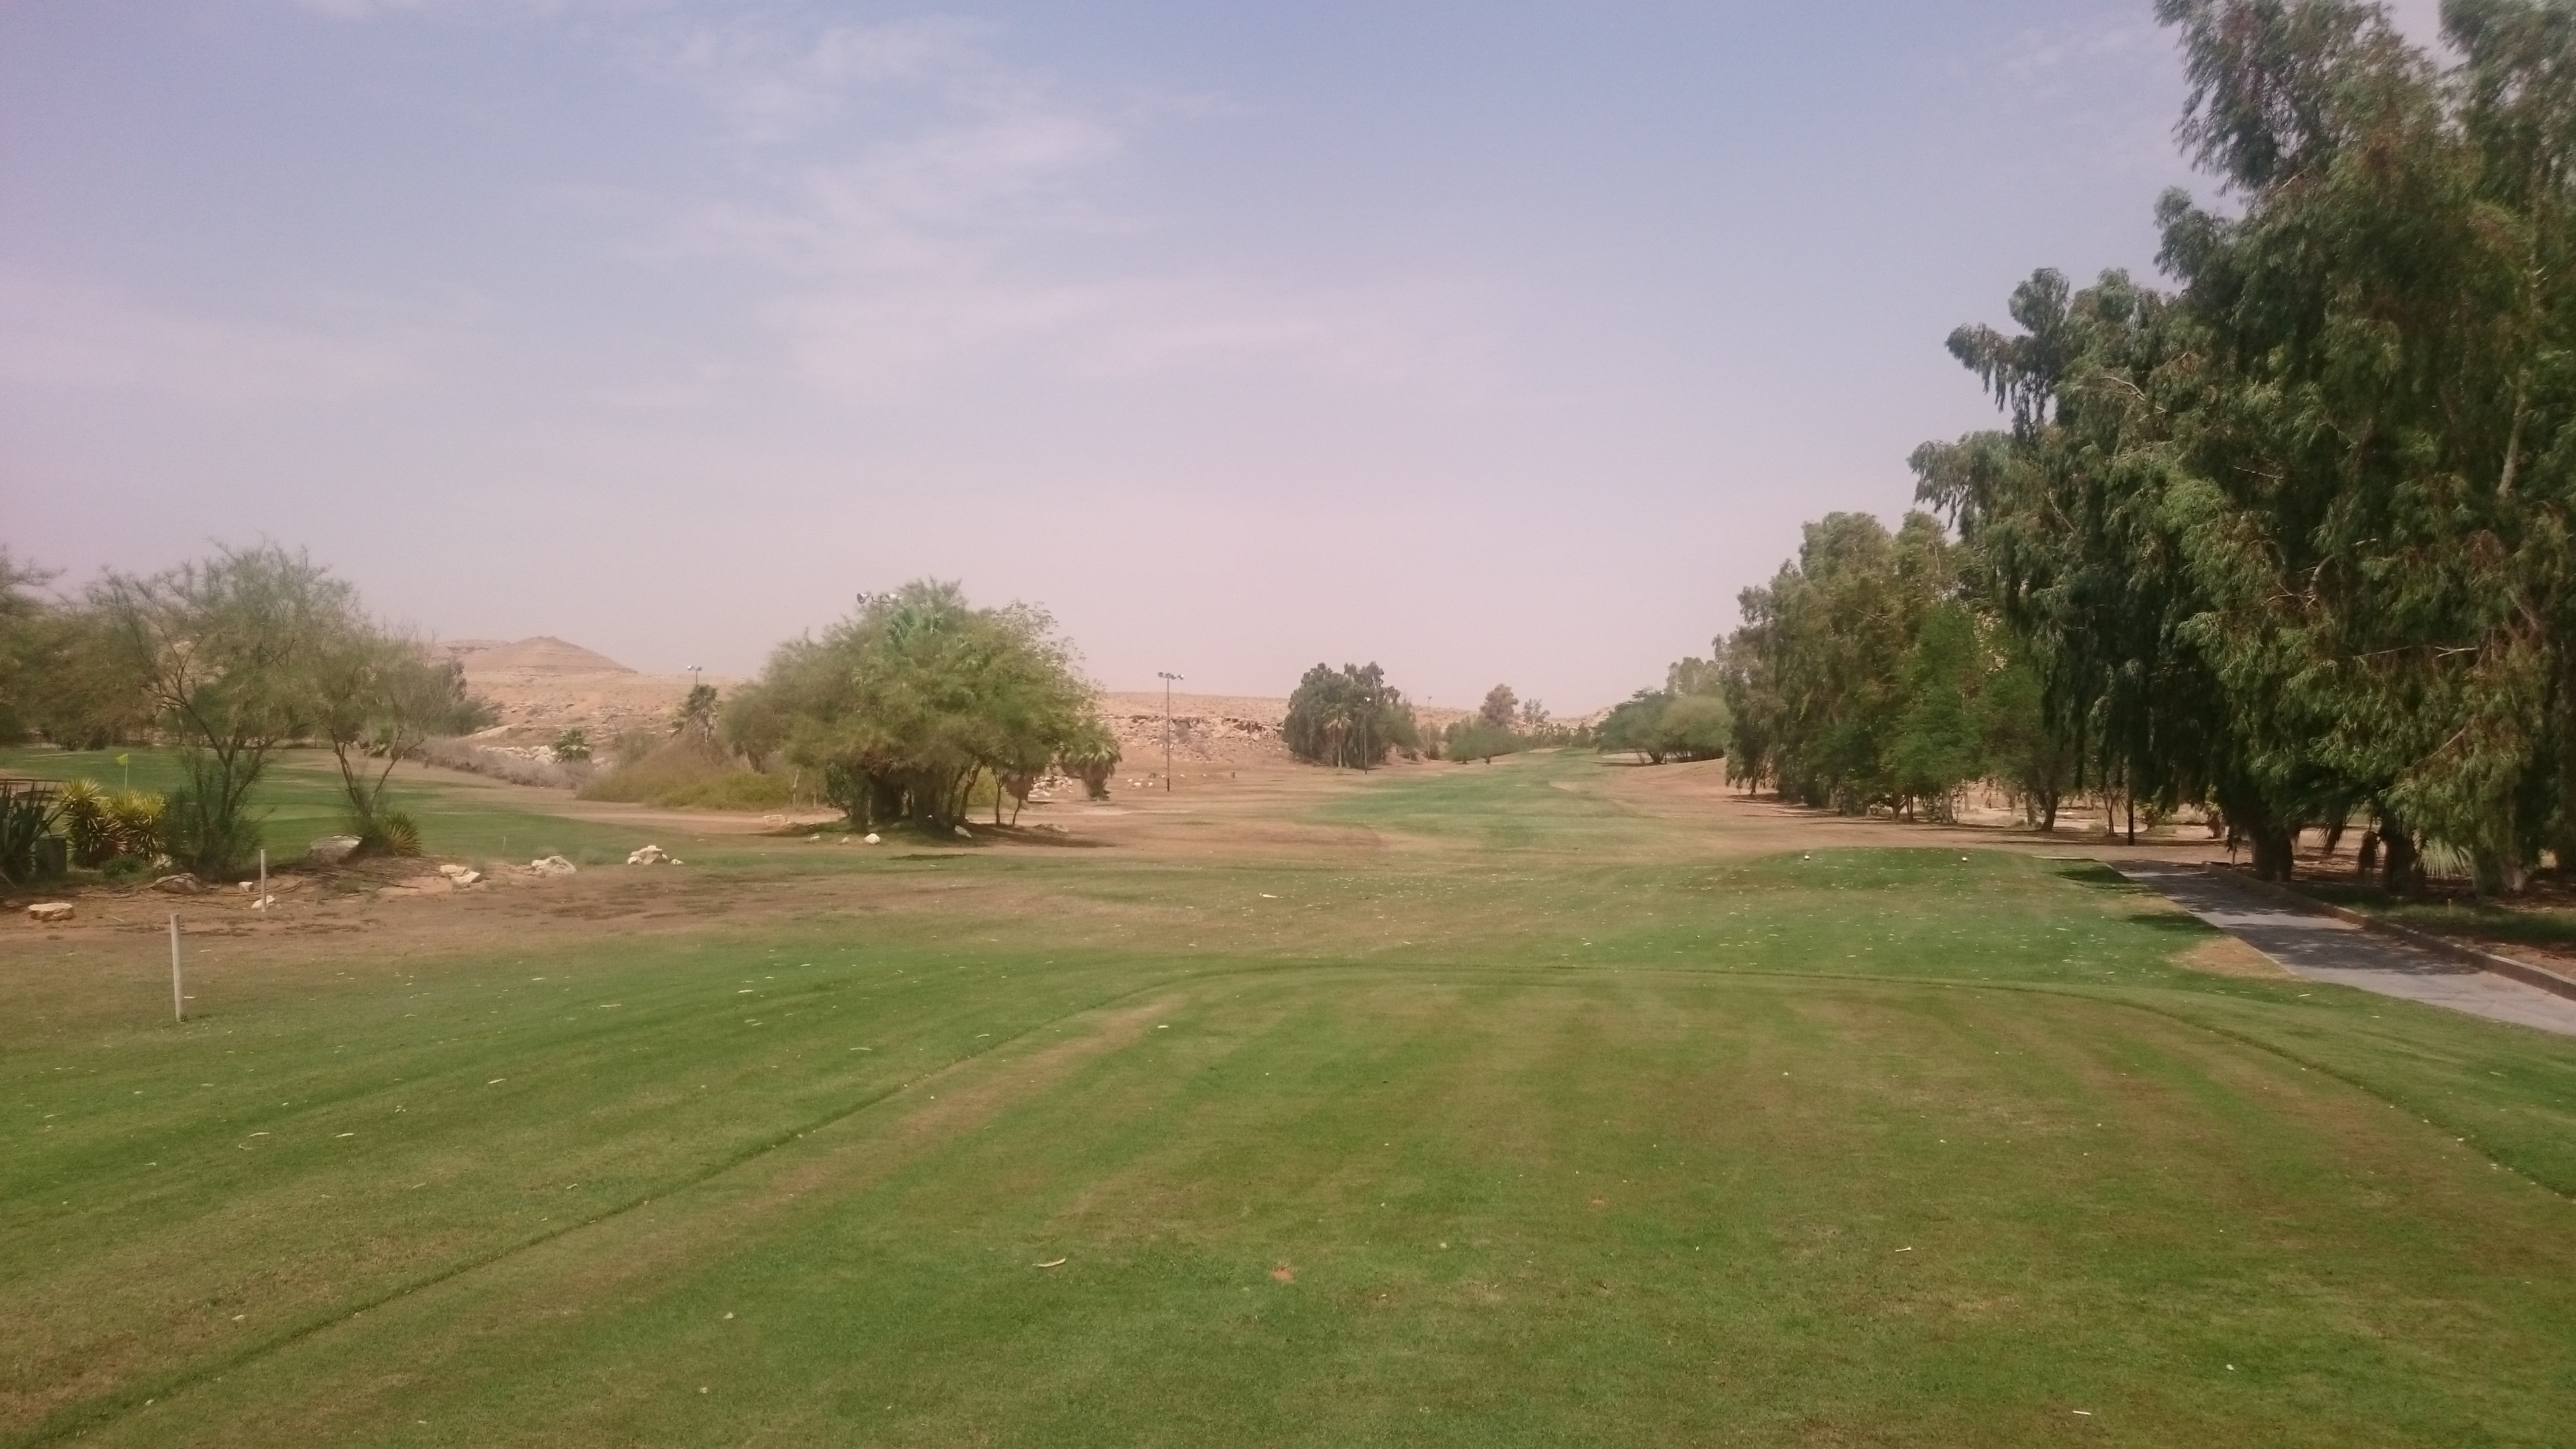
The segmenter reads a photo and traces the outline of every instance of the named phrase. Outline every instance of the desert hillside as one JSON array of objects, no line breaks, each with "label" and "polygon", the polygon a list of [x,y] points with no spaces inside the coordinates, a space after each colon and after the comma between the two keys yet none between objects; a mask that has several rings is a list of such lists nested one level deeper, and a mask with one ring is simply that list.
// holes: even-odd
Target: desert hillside
[{"label": "desert hillside", "polygon": [[[596,746],[629,729],[664,727],[690,687],[688,675],[646,675],[588,648],[549,635],[513,641],[455,640],[440,647],[463,666],[470,689],[495,704],[500,722],[473,738],[482,745],[527,750],[541,749],[566,729],[583,729]],[[1287,710],[1286,698],[1174,693],[1170,701],[1174,761],[1186,765],[1244,765],[1287,758],[1279,735]],[[1099,706],[1132,770],[1158,768],[1163,752],[1165,697],[1154,691],[1100,693]],[[1416,716],[1426,732],[1436,732],[1466,712],[1416,706]],[[704,680],[727,692],[747,681],[709,674]]]},{"label": "desert hillside", "polygon": [[[689,675],[646,675],[593,650],[548,635],[515,641],[458,640],[440,646],[462,664],[469,687],[496,706],[500,723],[474,737],[481,744],[535,748],[549,743],[566,729],[581,728],[595,744],[603,744],[627,729],[664,727],[691,687]],[[727,690],[742,681],[710,675],[704,681]]]}]

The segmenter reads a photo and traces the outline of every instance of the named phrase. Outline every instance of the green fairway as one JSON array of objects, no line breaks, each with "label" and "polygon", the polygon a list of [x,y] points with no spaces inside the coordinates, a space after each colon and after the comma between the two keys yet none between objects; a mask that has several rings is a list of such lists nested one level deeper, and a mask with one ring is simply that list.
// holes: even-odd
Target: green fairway
[{"label": "green fairway", "polygon": [[[1548,755],[1374,779],[1300,805],[1315,845],[1210,849],[868,854],[750,838],[680,880],[708,918],[622,924],[606,891],[468,901],[440,926],[220,939],[198,969],[199,1020],[173,1027],[150,936],[10,930],[0,961],[0,1442],[448,1444],[2562,1444],[2576,1412],[2576,1042],[2307,983],[2207,975],[2179,963],[2208,933],[2086,864],[1940,848],[1729,855],[1722,825],[1683,826],[1624,807],[1596,760]],[[498,831],[496,805],[457,796],[456,829]]]}]

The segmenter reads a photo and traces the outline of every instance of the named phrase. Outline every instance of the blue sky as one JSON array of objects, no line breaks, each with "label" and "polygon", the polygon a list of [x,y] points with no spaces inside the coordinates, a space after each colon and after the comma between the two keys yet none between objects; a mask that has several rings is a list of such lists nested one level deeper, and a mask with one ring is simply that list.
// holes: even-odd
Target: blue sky
[{"label": "blue sky", "polygon": [[[1905,4],[1010,4],[955,7],[595,0],[0,0],[0,541],[67,574],[162,567],[223,538],[309,545],[392,617],[452,638],[560,634],[649,669],[753,670],[773,642],[843,613],[853,593],[928,574],[1052,607],[1110,688],[1140,688],[1166,668],[1211,691],[1282,694],[1311,662],[1376,659],[1418,697],[1463,703],[1500,679],[1567,712],[1606,705],[1706,644],[1823,511],[1902,512],[1913,444],[1986,425],[1991,413],[1941,343],[1956,323],[1991,320],[2031,268],[2152,270],[2154,198],[2191,177],[2170,142],[2183,86],[2147,0]],[[2427,36],[2432,5],[2411,3],[2400,23]]]}]

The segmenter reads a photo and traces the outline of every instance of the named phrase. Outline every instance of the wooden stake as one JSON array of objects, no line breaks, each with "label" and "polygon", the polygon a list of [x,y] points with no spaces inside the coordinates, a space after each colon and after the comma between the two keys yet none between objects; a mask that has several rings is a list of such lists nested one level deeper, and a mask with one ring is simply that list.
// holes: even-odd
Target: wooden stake
[{"label": "wooden stake", "polygon": [[185,1021],[181,951],[181,931],[178,914],[174,913],[169,917],[169,933],[174,1015],[179,1022]]}]

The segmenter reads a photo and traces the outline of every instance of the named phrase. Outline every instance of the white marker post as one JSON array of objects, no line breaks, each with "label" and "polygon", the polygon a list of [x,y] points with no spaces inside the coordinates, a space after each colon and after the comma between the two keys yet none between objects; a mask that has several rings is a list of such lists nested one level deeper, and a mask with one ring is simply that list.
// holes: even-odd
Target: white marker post
[{"label": "white marker post", "polygon": [[266,854],[263,847],[258,853],[259,869],[257,908],[263,911],[268,910],[268,896],[266,862]]},{"label": "white marker post", "polygon": [[174,913],[169,917],[169,933],[174,1015],[178,1021],[185,1023],[181,953],[181,933],[178,914]]}]

